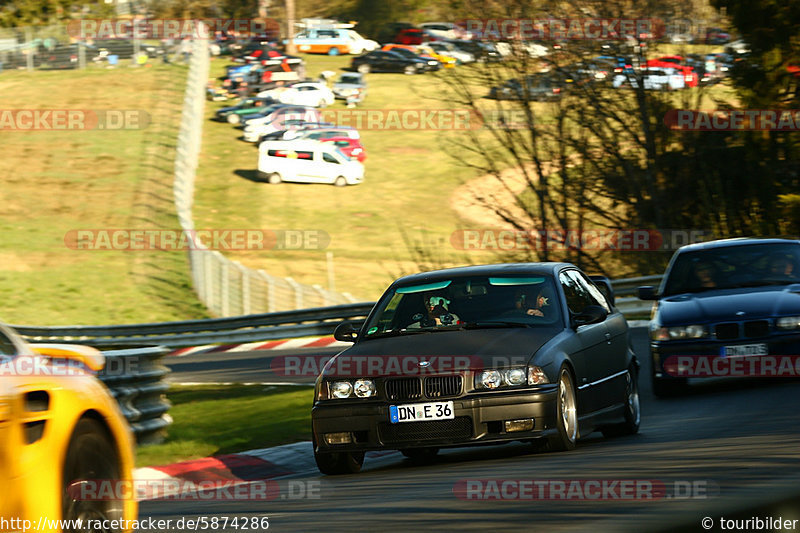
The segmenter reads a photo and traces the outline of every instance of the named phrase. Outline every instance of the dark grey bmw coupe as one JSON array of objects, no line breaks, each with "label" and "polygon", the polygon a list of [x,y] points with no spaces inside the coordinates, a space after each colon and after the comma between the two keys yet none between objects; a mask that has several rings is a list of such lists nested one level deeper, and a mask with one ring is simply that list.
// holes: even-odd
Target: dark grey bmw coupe
[{"label": "dark grey bmw coupe", "polygon": [[432,458],[440,448],[513,441],[546,442],[552,450],[573,449],[579,437],[599,429],[606,435],[637,433],[639,425],[638,363],[629,342],[627,321],[615,307],[609,280],[589,277],[568,263],[527,263],[464,267],[417,274],[398,279],[387,289],[358,331],[348,322],[338,325],[334,337],[355,344],[329,360],[317,380],[312,415],[314,453],[319,470],[327,475],[359,472],[367,450],[399,450],[412,459]]}]

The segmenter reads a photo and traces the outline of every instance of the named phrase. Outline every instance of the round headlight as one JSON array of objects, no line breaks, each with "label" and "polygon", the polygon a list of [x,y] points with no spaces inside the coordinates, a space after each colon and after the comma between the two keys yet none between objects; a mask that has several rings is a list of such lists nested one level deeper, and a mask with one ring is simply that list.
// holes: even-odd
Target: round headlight
[{"label": "round headlight", "polygon": [[367,398],[375,395],[376,389],[373,381],[368,379],[360,379],[355,382],[354,387],[355,395],[360,398]]},{"label": "round headlight", "polygon": [[522,369],[515,369],[505,370],[504,375],[505,383],[512,386],[520,385],[526,383],[526,372]]},{"label": "round headlight", "polygon": [[349,397],[353,391],[353,387],[351,383],[347,381],[338,381],[330,384],[331,395],[335,398],[340,398],[340,399]]},{"label": "round headlight", "polygon": [[480,373],[478,377],[478,384],[483,388],[494,389],[500,386],[502,380],[500,372],[496,370],[488,370]]}]

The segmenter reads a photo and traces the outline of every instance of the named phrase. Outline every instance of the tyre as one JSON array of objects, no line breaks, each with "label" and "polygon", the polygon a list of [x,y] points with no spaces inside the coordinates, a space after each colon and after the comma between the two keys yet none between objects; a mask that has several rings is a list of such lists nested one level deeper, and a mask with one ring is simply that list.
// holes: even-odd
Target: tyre
[{"label": "tyre", "polygon": [[328,55],[331,56],[338,56],[340,53],[339,49],[336,47],[331,47],[328,52]]},{"label": "tyre", "polygon": [[612,437],[636,434],[639,430],[641,414],[638,381],[638,373],[633,365],[627,372],[626,377],[625,402],[626,406],[623,423],[607,426],[601,429],[602,432],[605,437]]},{"label": "tyre", "polygon": [[241,117],[237,114],[234,113],[230,113],[227,117],[226,119],[229,124],[239,124],[241,121]]},{"label": "tyre", "polygon": [[317,107],[319,108],[323,108],[327,107],[327,102],[323,99],[321,99],[318,103]]},{"label": "tyre", "polygon": [[417,73],[417,69],[415,66],[411,65],[407,65],[404,69],[404,74],[408,75],[412,75]]},{"label": "tyre", "polygon": [[267,175],[267,179],[268,183],[273,184],[280,184],[282,181],[280,174],[272,172]]},{"label": "tyre", "polygon": [[81,493],[80,482],[103,480],[119,480],[121,476],[117,451],[106,430],[98,421],[86,418],[79,421],[72,434],[64,461],[62,487],[62,518],[66,521],[78,519],[89,520],[115,520],[120,521],[123,517],[123,501],[118,499],[100,499],[96,501],[74,498]]},{"label": "tyre", "polygon": [[400,450],[401,454],[415,463],[426,464],[434,461],[439,451],[439,448],[413,448],[411,449],[404,449]]},{"label": "tyre", "polygon": [[369,73],[371,70],[371,68],[369,64],[363,63],[357,67],[357,71],[360,73],[365,74]]},{"label": "tyre", "polygon": [[550,451],[563,451],[575,449],[578,436],[578,426],[577,407],[575,389],[572,376],[569,370],[566,366],[562,366],[559,372],[558,393],[556,404],[556,412],[557,418],[556,423],[557,433],[548,438]]},{"label": "tyre", "polygon": [[315,461],[320,472],[326,475],[338,475],[359,473],[363,464],[364,456],[364,452],[320,452],[317,450],[316,439],[312,431],[312,443],[314,450],[314,455]]},{"label": "tyre", "polygon": [[343,187],[347,185],[346,179],[342,176],[338,176],[334,182],[334,185],[338,187]]}]

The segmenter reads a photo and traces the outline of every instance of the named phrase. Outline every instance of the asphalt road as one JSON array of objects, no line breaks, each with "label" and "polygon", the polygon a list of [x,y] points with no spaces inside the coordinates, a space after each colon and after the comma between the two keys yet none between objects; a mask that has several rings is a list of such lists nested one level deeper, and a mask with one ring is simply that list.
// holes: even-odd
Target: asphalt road
[{"label": "asphalt road", "polygon": [[[700,522],[705,516],[713,520],[713,531],[718,531],[721,517],[748,516],[751,510],[800,520],[800,382],[781,379],[700,384],[688,395],[670,399],[656,399],[651,392],[645,332],[639,328],[634,335],[634,347],[643,364],[641,376],[642,422],[639,435],[605,440],[598,432],[582,439],[576,451],[557,453],[536,453],[526,444],[445,450],[434,464],[420,466],[402,458],[380,461],[367,459],[361,474],[326,478],[311,467],[289,478],[318,485],[320,497],[296,499],[282,497],[272,501],[141,502],[139,517],[177,520],[183,517],[269,517],[269,529],[277,531],[494,531],[499,530],[536,531],[705,531]],[[594,500],[468,500],[457,497],[453,489],[466,481],[490,479],[523,480],[634,480],[661,484],[669,490],[697,486],[695,497],[622,500],[608,497]],[[178,381],[275,381],[267,360],[274,355],[256,354],[232,354],[221,362],[202,357],[171,363]],[[790,494],[798,495],[777,507],[755,507],[764,501],[775,501]]]}]

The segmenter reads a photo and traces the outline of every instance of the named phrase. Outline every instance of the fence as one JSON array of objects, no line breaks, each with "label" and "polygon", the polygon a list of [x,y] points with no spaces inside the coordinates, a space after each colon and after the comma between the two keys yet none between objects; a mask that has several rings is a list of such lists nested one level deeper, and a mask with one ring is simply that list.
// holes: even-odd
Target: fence
[{"label": "fence", "polygon": [[[199,298],[214,315],[224,317],[335,305],[356,302],[351,295],[327,290],[318,285],[311,286],[298,283],[292,279],[273,276],[262,270],[254,270],[227,258],[219,252],[206,249],[202,244],[188,253],[192,278],[195,290]],[[202,138],[205,98],[209,69],[209,58],[208,42],[197,38],[194,42],[185,96],[175,166],[174,198],[180,225],[184,231],[191,232],[195,230],[192,213],[195,178]]]}]

